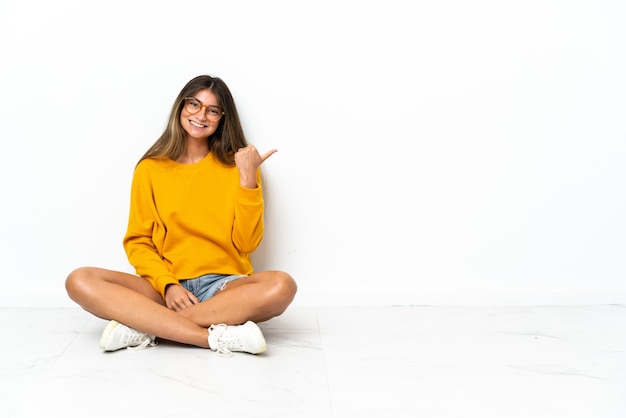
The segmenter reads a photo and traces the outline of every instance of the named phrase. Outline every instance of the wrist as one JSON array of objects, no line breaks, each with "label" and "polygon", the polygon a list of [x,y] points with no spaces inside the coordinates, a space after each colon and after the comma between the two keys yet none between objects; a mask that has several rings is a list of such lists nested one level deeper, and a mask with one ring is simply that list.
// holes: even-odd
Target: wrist
[{"label": "wrist", "polygon": [[250,177],[252,178],[241,176],[240,179],[240,185],[245,188],[252,189],[253,189],[257,188],[257,184],[256,177]]},{"label": "wrist", "polygon": [[167,293],[168,289],[170,289],[171,285],[172,286],[178,285],[174,283],[170,283],[166,285],[164,289],[164,293]]}]

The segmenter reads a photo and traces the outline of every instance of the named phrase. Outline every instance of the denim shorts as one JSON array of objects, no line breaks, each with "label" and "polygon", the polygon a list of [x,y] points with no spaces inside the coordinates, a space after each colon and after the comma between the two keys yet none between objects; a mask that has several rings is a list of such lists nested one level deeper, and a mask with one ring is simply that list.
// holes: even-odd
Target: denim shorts
[{"label": "denim shorts", "polygon": [[211,298],[219,291],[224,289],[229,282],[248,276],[242,275],[207,274],[194,279],[190,279],[180,280],[180,285],[195,295],[199,302],[202,302]]}]

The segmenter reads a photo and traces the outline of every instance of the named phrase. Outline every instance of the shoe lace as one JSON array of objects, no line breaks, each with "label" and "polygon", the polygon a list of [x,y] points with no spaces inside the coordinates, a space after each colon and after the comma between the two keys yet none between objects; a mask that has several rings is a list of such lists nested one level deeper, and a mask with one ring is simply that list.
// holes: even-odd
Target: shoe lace
[{"label": "shoe lace", "polygon": [[139,345],[133,346],[129,345],[126,349],[133,351],[142,350],[148,347],[153,347],[159,344],[158,343],[155,337],[146,334],[138,333],[131,338],[131,343],[142,341]]},{"label": "shoe lace", "polygon": [[226,328],[227,330],[227,325],[223,324],[216,325],[212,325],[209,329],[211,333],[217,333],[216,338],[217,343],[217,347],[216,351],[220,356],[229,357],[233,356],[232,352],[229,348],[234,348],[240,346],[239,339],[235,335],[227,333],[225,334]]}]

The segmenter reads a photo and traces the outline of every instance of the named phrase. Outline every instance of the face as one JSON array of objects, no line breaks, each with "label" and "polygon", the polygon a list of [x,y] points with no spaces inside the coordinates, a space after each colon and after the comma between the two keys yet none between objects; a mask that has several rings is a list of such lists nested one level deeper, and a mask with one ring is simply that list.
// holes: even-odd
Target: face
[{"label": "face", "polygon": [[189,111],[187,106],[183,106],[180,117],[180,122],[188,137],[199,139],[205,139],[212,135],[218,128],[220,120],[212,121],[207,118],[207,110],[211,111],[208,107],[220,106],[216,96],[209,89],[205,89],[199,91],[191,97],[195,97],[200,103],[201,109],[196,113],[192,113]]}]

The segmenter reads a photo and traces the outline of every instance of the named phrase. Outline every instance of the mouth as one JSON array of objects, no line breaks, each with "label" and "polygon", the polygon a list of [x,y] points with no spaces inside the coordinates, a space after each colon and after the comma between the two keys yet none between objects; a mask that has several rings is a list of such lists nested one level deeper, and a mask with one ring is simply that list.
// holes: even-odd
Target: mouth
[{"label": "mouth", "polygon": [[196,122],[192,120],[189,120],[189,123],[193,126],[199,128],[207,128],[208,126],[209,125],[204,125]]}]

